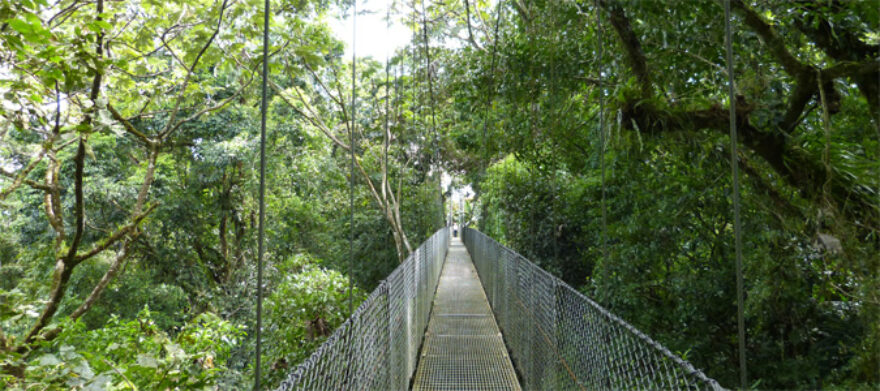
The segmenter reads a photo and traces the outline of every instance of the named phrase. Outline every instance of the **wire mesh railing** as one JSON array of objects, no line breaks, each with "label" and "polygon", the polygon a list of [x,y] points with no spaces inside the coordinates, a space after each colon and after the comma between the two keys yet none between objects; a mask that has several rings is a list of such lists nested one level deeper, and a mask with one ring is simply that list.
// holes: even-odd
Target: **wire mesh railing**
[{"label": "wire mesh railing", "polygon": [[447,228],[443,228],[430,237],[384,280],[354,312],[352,316],[329,337],[308,359],[292,370],[276,390],[407,390],[416,365],[418,352],[429,318],[433,298],[448,248],[449,236]]},{"label": "wire mesh railing", "polygon": [[529,390],[657,389],[723,390],[718,383],[629,324],[517,253],[476,230],[465,228],[463,232],[463,240],[472,258],[516,368],[520,375],[523,388]]}]

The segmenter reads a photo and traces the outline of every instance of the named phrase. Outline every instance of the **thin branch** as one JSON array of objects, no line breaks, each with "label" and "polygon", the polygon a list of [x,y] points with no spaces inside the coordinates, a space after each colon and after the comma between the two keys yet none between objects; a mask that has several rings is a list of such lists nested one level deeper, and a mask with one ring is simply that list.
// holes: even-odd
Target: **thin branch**
[{"label": "thin branch", "polygon": [[679,52],[681,52],[715,68],[720,72],[726,77],[727,73],[726,68],[719,64],[713,62],[697,54],[692,52],[685,49],[685,50]]},{"label": "thin branch", "polygon": [[856,62],[850,61],[845,61],[826,68],[822,70],[822,77],[825,81],[842,77],[854,77],[871,75],[880,72],[880,61],[873,60],[875,61]]},{"label": "thin branch", "polygon": [[759,14],[749,7],[741,0],[730,0],[732,9],[739,11],[744,17],[744,23],[757,33],[768,48],[771,55],[777,59],[789,75],[795,76],[807,71],[809,67],[801,62],[793,55],[787,49],[784,41],[769,24],[764,21]]},{"label": "thin branch", "polygon": [[[51,191],[52,187],[46,185],[29,179],[24,179],[21,183],[25,184],[35,189],[46,191]],[[0,167],[0,175],[8,177],[16,180],[20,180],[19,176],[13,173],[4,170]],[[5,194],[0,194],[0,201],[5,197]],[[11,190],[12,189],[8,189],[4,191]]]},{"label": "thin branch", "polygon": [[0,201],[4,200],[11,193],[23,183],[35,188],[43,190],[50,190],[50,188],[28,179],[26,179],[27,175],[34,169],[43,158],[45,156],[46,150],[42,149],[37,155],[25,168],[20,171],[17,175],[6,171],[0,168],[0,175],[2,175],[13,179],[13,183],[8,187],[2,191],[0,191]]},{"label": "thin branch", "polygon": [[173,59],[188,72],[188,76],[192,73],[194,68],[193,69],[189,68],[185,62],[179,57],[175,51],[169,44],[169,42],[166,42],[164,38],[167,32],[167,30],[165,34],[164,32],[160,37],[162,44],[163,45],[159,48],[164,47],[169,52]]},{"label": "thin branch", "polygon": [[178,128],[179,124],[175,125],[175,120],[178,113],[188,85],[196,68],[204,54],[211,45],[219,33],[224,18],[224,14],[228,5],[229,0],[223,0],[220,10],[216,27],[207,42],[202,47],[193,61],[191,66],[187,69],[187,73],[180,87],[180,91],[176,99],[175,106],[168,121],[165,129],[159,133],[159,138],[163,139],[174,130]]},{"label": "thin branch", "polygon": [[[49,28],[54,28],[66,21],[69,16],[67,15],[72,15],[74,11],[78,10],[78,9],[87,4],[88,3],[81,3],[77,0],[74,0],[69,6],[63,9],[48,19],[45,23],[46,26],[52,26]],[[59,17],[63,18],[54,26],[52,24]]]},{"label": "thin branch", "polygon": [[339,96],[333,94],[329,88],[328,88],[324,82],[308,64],[304,62],[303,64],[312,76],[313,78],[325,92],[335,103],[341,107],[345,106],[345,102],[342,102],[342,98],[341,91]]},{"label": "thin branch", "polygon": [[159,205],[157,204],[153,204],[143,212],[135,216],[130,223],[117,229],[116,231],[101,242],[85,253],[79,254],[74,258],[77,264],[90,258],[102,252],[107,249],[115,243],[128,235],[128,233],[135,229],[140,222]]},{"label": "thin branch", "polygon": [[120,123],[126,131],[130,133],[148,145],[154,142],[148,137],[133,126],[128,119],[124,118],[113,105],[108,103],[107,107],[112,117]]},{"label": "thin branch", "polygon": [[50,150],[48,166],[46,172],[46,183],[54,190],[45,194],[44,199],[45,211],[50,224],[56,232],[55,250],[58,251],[66,236],[62,215],[60,190],[58,188],[58,182],[57,178],[60,170],[60,164],[55,157],[55,152]]},{"label": "thin branch", "polygon": [[331,130],[327,126],[313,110],[310,104],[305,100],[303,94],[295,87],[292,89],[298,94],[300,102],[304,104],[309,112],[308,114],[304,112],[299,108],[295,106],[283,92],[280,86],[270,80],[269,83],[271,88],[277,92],[279,97],[292,109],[311,123],[329,138],[339,147],[347,151],[351,148],[348,144],[346,144],[333,134]]},{"label": "thin branch", "polygon": [[105,364],[109,366],[128,383],[132,390],[136,390],[138,389],[131,381],[128,377],[115,366],[110,362],[104,358],[102,356],[101,359]]},{"label": "thin branch", "polygon": [[130,254],[130,247],[132,243],[133,236],[137,234],[137,225],[159,205],[153,204],[138,216],[128,225],[114,234],[115,239],[105,241],[106,246],[100,246],[88,254],[83,254],[83,260],[104,250],[117,240],[125,237],[126,239],[123,249],[116,257],[111,265],[90,293],[77,309],[73,311],[70,316],[71,319],[77,319],[87,312],[100,297],[102,293],[113,279],[119,270],[121,265]]},{"label": "thin branch", "polygon": [[187,122],[192,121],[209,112],[220,110],[232,101],[238,98],[243,92],[252,82],[254,79],[254,73],[252,72],[251,76],[245,84],[230,96],[214,105],[206,107],[179,121],[170,129],[169,133],[173,132]]}]

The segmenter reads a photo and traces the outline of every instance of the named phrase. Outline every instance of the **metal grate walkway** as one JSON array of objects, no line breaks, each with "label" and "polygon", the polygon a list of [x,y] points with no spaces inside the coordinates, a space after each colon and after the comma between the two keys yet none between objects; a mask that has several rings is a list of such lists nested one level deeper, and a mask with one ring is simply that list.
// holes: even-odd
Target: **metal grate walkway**
[{"label": "metal grate walkway", "polygon": [[434,303],[413,384],[413,390],[520,390],[518,380],[497,324],[471,259],[460,238],[452,238],[434,299]]},{"label": "metal grate walkway", "polygon": [[[464,246],[459,238],[449,240],[449,228],[443,228],[430,237],[379,285],[342,326],[308,359],[296,367],[280,385],[277,391],[404,390],[411,385],[414,390],[605,390],[723,390],[718,383],[646,335],[525,258],[480,232],[470,229],[463,229]],[[502,339],[499,324],[505,333]]]}]

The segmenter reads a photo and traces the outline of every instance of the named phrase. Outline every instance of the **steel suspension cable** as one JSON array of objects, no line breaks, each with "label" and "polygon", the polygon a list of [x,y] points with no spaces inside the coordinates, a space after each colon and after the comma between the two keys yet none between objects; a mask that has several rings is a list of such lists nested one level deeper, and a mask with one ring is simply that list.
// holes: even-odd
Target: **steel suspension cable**
[{"label": "steel suspension cable", "polygon": [[439,161],[438,157],[439,157],[437,145],[436,122],[435,104],[434,99],[433,86],[431,74],[431,68],[432,62],[430,52],[427,28],[427,15],[424,0],[420,0],[422,11],[423,42],[424,48],[426,68],[425,73],[429,91],[429,104],[431,113],[432,133],[432,143],[434,150],[435,160],[435,164]]},{"label": "steel suspension cable", "polygon": [[[411,23],[412,33],[412,39],[411,37],[412,46],[411,50],[412,62],[411,66],[412,70],[412,86],[415,103],[417,110],[413,110],[412,129],[413,134],[419,142],[416,143],[420,153],[424,149],[424,145],[420,141],[418,136],[423,134],[416,129],[423,120],[423,105],[422,98],[423,96],[421,84],[418,79],[419,72],[417,63],[418,49],[418,33],[419,23],[417,19],[418,10],[416,1],[412,0],[410,4],[412,9]],[[421,154],[418,162],[422,163]]]},{"label": "steel suspension cable", "polygon": [[737,142],[736,107],[734,80],[734,74],[731,24],[730,0],[724,0],[724,12],[725,42],[728,83],[730,130],[730,159],[733,183],[734,225],[736,269],[737,319],[740,381],[740,386],[744,391],[748,386],[745,344],[744,306],[744,283],[742,253],[740,185],[739,180]]},{"label": "steel suspension cable", "polygon": [[599,99],[600,145],[601,197],[601,241],[603,261],[607,264],[608,260],[607,237],[607,216],[606,193],[606,161],[605,163],[606,149],[605,114],[604,95],[604,84],[603,65],[604,45],[603,41],[601,11],[597,0],[595,1],[596,17],[596,29],[598,48],[598,61],[599,65],[598,80]]},{"label": "steel suspension cable", "polygon": [[[421,84],[418,79],[419,72],[417,63],[418,47],[417,39],[418,35],[417,32],[418,26],[417,15],[418,11],[415,0],[412,0],[411,4],[412,10],[411,22],[412,34],[412,46],[411,51],[412,61],[411,66],[412,90],[415,110],[413,110],[412,127],[412,131],[414,136],[418,135],[417,127],[422,119],[422,101]],[[417,142],[418,148],[423,147]],[[415,140],[419,140],[417,136]],[[421,164],[421,157],[419,160]]]},{"label": "steel suspension cable", "polygon": [[[385,86],[386,90],[385,103],[384,128],[383,139],[383,185],[382,193],[385,194],[388,183],[387,175],[388,169],[388,154],[390,137],[389,136],[389,126],[390,104],[391,97],[390,70],[390,54],[386,51],[385,68]],[[386,38],[390,38],[391,10],[393,6],[394,0],[389,0],[386,15]]]},{"label": "steel suspension cable", "polygon": [[352,27],[352,69],[351,78],[352,84],[351,91],[352,95],[351,100],[351,126],[349,127],[350,149],[350,178],[349,183],[350,219],[349,248],[348,277],[348,302],[349,315],[353,314],[354,310],[353,303],[353,267],[355,254],[354,241],[354,187],[355,165],[355,138],[356,116],[357,111],[356,106],[356,88],[357,84],[356,77],[356,38],[357,0],[353,0]]},{"label": "steel suspension cable", "polygon": [[490,87],[489,92],[487,95],[487,104],[485,109],[482,133],[483,149],[483,157],[485,168],[488,168],[487,148],[488,144],[487,133],[488,120],[489,112],[494,101],[495,87],[495,73],[499,28],[503,9],[501,0],[496,6],[496,19],[494,29],[493,45],[491,58],[490,75]]},{"label": "steel suspension cable", "polygon": [[[824,134],[825,138],[823,156],[823,162],[825,170],[825,180],[822,187],[823,201],[826,205],[830,204],[829,195],[833,172],[832,171],[830,158],[831,130],[831,123],[828,105],[826,98],[825,90],[823,86],[822,72],[818,70],[816,71],[820,101],[822,108],[822,115]],[[820,228],[817,224],[817,230]]]},{"label": "steel suspension cable", "polygon": [[263,282],[263,261],[265,249],[265,182],[266,160],[265,155],[267,112],[267,94],[269,34],[270,0],[265,0],[264,5],[263,47],[261,113],[260,148],[260,168],[259,201],[258,251],[257,280],[257,307],[255,361],[255,370],[254,389],[260,391],[261,366],[261,349]]},{"label": "steel suspension cable", "polygon": [[434,165],[436,165],[436,170],[435,175],[437,176],[438,192],[439,216],[441,221],[443,219],[442,196],[442,187],[440,171],[440,165],[438,141],[436,126],[436,122],[435,103],[431,73],[431,64],[432,66],[427,28],[427,13],[424,0],[420,0],[422,11],[422,21],[426,69],[425,71],[429,90],[429,101],[431,116],[432,144],[434,151]]},{"label": "steel suspension cable", "polygon": [[411,30],[411,47],[409,51],[409,54],[411,58],[410,69],[410,88],[412,96],[411,97],[410,109],[411,113],[410,124],[410,130],[415,134],[416,122],[416,106],[417,95],[416,74],[417,72],[415,64],[416,60],[416,48],[415,15],[416,9],[414,0],[410,4],[412,8],[412,12],[408,26]]}]

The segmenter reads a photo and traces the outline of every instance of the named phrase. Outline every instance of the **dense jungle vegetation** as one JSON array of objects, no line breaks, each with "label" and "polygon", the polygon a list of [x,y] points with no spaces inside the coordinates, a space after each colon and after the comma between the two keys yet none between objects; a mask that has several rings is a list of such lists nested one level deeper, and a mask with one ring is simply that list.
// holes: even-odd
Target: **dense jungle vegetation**
[{"label": "dense jungle vegetation", "polygon": [[[412,42],[389,59],[358,58],[353,109],[351,63],[327,22],[352,6],[349,0],[273,0],[270,30],[265,307],[263,372],[270,387],[307,356],[348,316],[348,234],[355,236],[354,301],[362,299],[417,245],[444,224],[444,203],[453,188],[470,185],[476,194],[466,206],[465,220],[570,283],[730,388],[737,385],[737,334],[727,87],[721,0],[538,0],[393,2],[392,17],[412,28]],[[0,0],[0,389],[242,389],[253,381],[259,156],[262,0]],[[880,383],[880,0],[731,0],[742,192],[748,365],[754,389],[875,389]],[[354,149],[354,223],[349,223],[349,155]],[[441,192],[437,166],[454,178]]]}]

